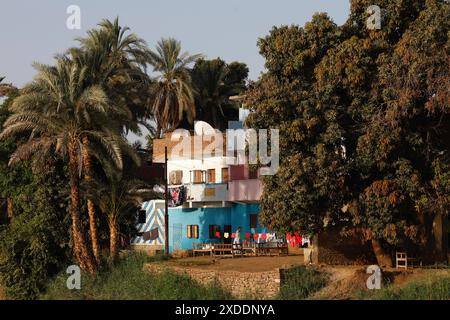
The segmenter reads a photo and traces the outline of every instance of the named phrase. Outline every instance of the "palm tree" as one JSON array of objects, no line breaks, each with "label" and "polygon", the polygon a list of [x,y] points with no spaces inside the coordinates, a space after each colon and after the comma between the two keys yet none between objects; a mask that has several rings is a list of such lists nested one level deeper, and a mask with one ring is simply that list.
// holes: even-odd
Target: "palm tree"
[{"label": "palm tree", "polygon": [[18,89],[14,87],[14,86],[10,84],[2,83],[5,78],[6,77],[0,77],[0,98],[3,97],[10,95],[10,93]]},{"label": "palm tree", "polygon": [[113,262],[117,259],[117,250],[119,241],[120,227],[120,222],[128,215],[134,214],[142,202],[155,196],[156,194],[148,185],[141,181],[137,180],[128,180],[123,177],[121,173],[112,170],[108,170],[108,183],[104,184],[94,183],[89,189],[91,193],[91,198],[96,201],[102,212],[106,215],[110,231],[110,261]]},{"label": "palm tree", "polygon": [[122,165],[122,154],[120,146],[124,143],[123,138],[112,133],[93,129],[97,127],[94,122],[103,122],[105,118],[111,114],[122,113],[111,105],[104,91],[98,86],[84,86],[87,69],[63,57],[58,57],[55,66],[50,66],[35,64],[38,73],[34,81],[25,87],[19,97],[15,99],[11,108],[12,114],[4,124],[4,129],[0,136],[0,140],[21,133],[30,132],[29,140],[17,148],[10,158],[9,164],[12,165],[33,156],[33,162],[39,164],[51,153],[59,153],[68,163],[68,167],[70,186],[70,212],[72,223],[74,254],[81,268],[91,273],[95,272],[96,264],[87,244],[80,211],[80,194],[79,185],[82,168],[82,156],[86,151],[86,147],[83,143],[83,138],[87,137],[96,148],[104,150],[120,169]]},{"label": "palm tree", "polygon": [[149,50],[148,61],[158,75],[157,82],[152,89],[152,102],[150,106],[157,123],[157,128],[156,137],[160,137],[162,130],[166,130],[170,128],[175,128],[182,120],[185,115],[191,124],[195,116],[195,108],[194,93],[192,87],[190,73],[188,68],[190,64],[201,58],[201,55],[190,55],[186,52],[181,54],[181,43],[173,38],[159,40],[156,51]]},{"label": "palm tree", "polygon": [[213,60],[198,60],[191,72],[192,83],[195,91],[195,100],[197,108],[197,118],[210,123],[216,128],[222,130],[227,128],[227,120],[237,120],[238,116],[238,105],[228,99],[232,96],[240,94],[245,88],[245,80],[248,74],[248,70],[245,65],[237,62],[227,64],[222,60],[218,58]]},{"label": "palm tree", "polygon": [[[81,66],[85,66],[89,72],[85,80],[91,85],[97,85],[102,87],[113,102],[124,112],[116,115],[120,118],[108,119],[109,127],[121,135],[125,126],[125,131],[131,130],[138,133],[137,118],[145,113],[139,111],[139,100],[141,99],[141,110],[144,110],[145,100],[141,90],[135,90],[147,82],[148,77],[141,67],[145,65],[145,59],[147,47],[145,41],[139,38],[134,33],[126,34],[130,29],[126,27],[122,28],[119,24],[118,17],[112,22],[104,19],[99,25],[100,28],[88,31],[88,37],[79,39],[81,47],[71,49],[66,53]],[[98,264],[101,260],[94,202],[89,198],[87,202],[91,240],[94,255]],[[84,146],[83,160],[85,181],[93,181],[93,161],[89,146],[89,139],[86,134],[82,139]],[[128,106],[134,107],[134,113],[129,110]]]}]

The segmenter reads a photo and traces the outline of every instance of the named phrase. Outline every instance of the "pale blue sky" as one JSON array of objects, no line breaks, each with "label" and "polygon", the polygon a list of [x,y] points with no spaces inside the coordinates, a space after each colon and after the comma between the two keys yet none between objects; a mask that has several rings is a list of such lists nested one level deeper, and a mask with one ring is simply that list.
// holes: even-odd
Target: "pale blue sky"
[{"label": "pale blue sky", "polygon": [[[113,19],[119,15],[121,25],[125,25],[146,41],[153,48],[161,37],[174,37],[182,42],[183,48],[191,53],[202,53],[208,58],[220,57],[228,62],[237,61],[246,63],[250,70],[250,79],[255,80],[264,69],[264,62],[256,45],[258,38],[266,36],[273,26],[297,24],[302,26],[317,12],[327,12],[337,24],[342,25],[348,17],[350,4],[348,0],[149,0],[37,0],[1,0],[0,13],[1,46],[0,51],[0,76],[6,76],[6,82],[10,82],[20,87],[33,79],[34,71],[31,65],[33,61],[51,64],[55,54],[64,52],[67,48],[76,45],[74,38],[82,36],[104,18]],[[81,8],[81,30],[69,30],[66,26],[67,15],[66,8],[73,3]],[[139,138],[131,134],[128,139],[144,141],[144,136]]]},{"label": "pale blue sky", "polygon": [[[122,25],[127,25],[136,33],[147,41],[151,48],[162,37],[174,37],[181,40],[183,48],[192,53],[203,53],[209,58],[221,57],[227,61],[243,61],[250,67],[250,79],[256,79],[263,69],[264,63],[256,45],[257,39],[268,34],[273,25],[290,24],[304,25],[315,12],[328,12],[336,23],[341,24],[346,20],[349,12],[349,0],[189,0],[128,0],[57,0],[15,0],[11,1],[1,0],[0,12],[1,45],[0,50],[0,74],[7,77],[6,81],[21,86],[32,79],[34,73],[31,63],[37,61],[50,64],[55,53],[60,53],[76,43],[72,39],[84,35],[87,30],[93,27],[103,18],[113,18],[118,15]],[[82,30],[70,30],[66,28],[66,8],[72,4],[80,5],[82,15]]]}]

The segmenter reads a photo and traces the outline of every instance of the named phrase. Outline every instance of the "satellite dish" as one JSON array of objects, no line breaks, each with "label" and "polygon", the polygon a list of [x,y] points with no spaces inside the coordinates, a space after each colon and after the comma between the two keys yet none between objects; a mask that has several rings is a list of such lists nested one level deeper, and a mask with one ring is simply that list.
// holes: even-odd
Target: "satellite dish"
[{"label": "satellite dish", "polygon": [[177,130],[173,131],[170,137],[171,137],[171,140],[180,140],[182,136],[183,137],[189,137],[190,135],[189,131],[185,129],[175,129]]},{"label": "satellite dish", "polygon": [[196,121],[194,125],[194,130],[195,134],[199,136],[206,135],[214,135],[216,132],[212,126],[206,122],[202,121]]}]

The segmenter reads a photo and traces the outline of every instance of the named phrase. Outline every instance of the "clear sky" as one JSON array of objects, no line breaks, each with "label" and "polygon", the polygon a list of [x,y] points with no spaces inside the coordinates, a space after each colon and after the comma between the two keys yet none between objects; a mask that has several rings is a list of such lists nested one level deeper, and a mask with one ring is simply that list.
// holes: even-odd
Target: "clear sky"
[{"label": "clear sky", "polygon": [[[0,12],[1,45],[0,50],[0,76],[7,76],[6,81],[21,86],[32,79],[34,73],[31,63],[37,61],[51,64],[54,54],[64,52],[66,48],[75,45],[74,38],[82,36],[104,18],[112,19],[119,15],[121,24],[129,26],[133,31],[146,40],[151,48],[162,37],[174,37],[181,41],[183,48],[191,53],[203,53],[209,58],[220,57],[227,61],[243,61],[249,66],[251,79],[256,79],[263,69],[264,63],[256,45],[257,39],[268,34],[273,25],[305,24],[315,12],[327,12],[337,24],[342,24],[347,18],[349,11],[349,0],[146,0],[41,0],[37,1],[27,0],[1,1]],[[81,8],[81,30],[69,30],[66,26],[66,8],[73,3]]]},{"label": "clear sky", "polygon": [[[317,12],[327,12],[338,25],[343,24],[348,17],[350,4],[348,0],[127,0],[37,0],[2,0],[0,7],[0,76],[6,76],[5,82],[11,82],[19,87],[30,81],[34,74],[31,62],[51,63],[55,54],[64,52],[67,48],[76,45],[74,38],[82,36],[104,18],[113,19],[119,15],[121,25],[126,25],[139,36],[147,41],[150,47],[154,47],[156,42],[163,37],[174,37],[181,41],[183,48],[191,53],[202,53],[208,58],[220,57],[228,62],[237,61],[246,63],[250,70],[250,79],[256,80],[264,68],[264,60],[259,54],[257,43],[258,38],[266,36],[274,25],[286,25],[297,24],[302,26]],[[69,30],[66,26],[66,21],[69,16],[66,12],[69,5],[78,5],[81,10],[81,30]]]}]

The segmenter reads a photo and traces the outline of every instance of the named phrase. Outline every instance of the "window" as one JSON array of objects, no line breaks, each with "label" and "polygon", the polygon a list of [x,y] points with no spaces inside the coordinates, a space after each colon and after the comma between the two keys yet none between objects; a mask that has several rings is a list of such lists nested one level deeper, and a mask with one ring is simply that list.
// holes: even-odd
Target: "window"
[{"label": "window", "polygon": [[175,170],[177,171],[171,171],[169,174],[169,184],[172,185],[178,185],[182,184],[183,171],[179,170]]},{"label": "window", "polygon": [[218,237],[217,236],[217,232],[221,233],[220,232],[220,226],[218,225],[209,225],[209,238],[211,239],[220,238]]},{"label": "window", "polygon": [[199,226],[197,225],[188,225],[187,228],[187,238],[193,238],[198,239],[199,237]]},{"label": "window", "polygon": [[250,228],[255,228],[256,230],[258,223],[258,215],[256,214],[250,214]]},{"label": "window", "polygon": [[215,169],[208,169],[207,172],[207,182],[210,183],[215,183],[216,181],[215,173]]},{"label": "window", "polygon": [[199,170],[194,170],[193,173],[193,183],[198,184],[204,183],[203,175],[203,171]]},{"label": "window", "polygon": [[229,179],[229,169],[227,168],[222,168],[222,183],[228,183]]},{"label": "window", "polygon": [[140,224],[146,223],[146,211],[144,210],[139,210],[138,213],[138,223],[142,223]]}]

